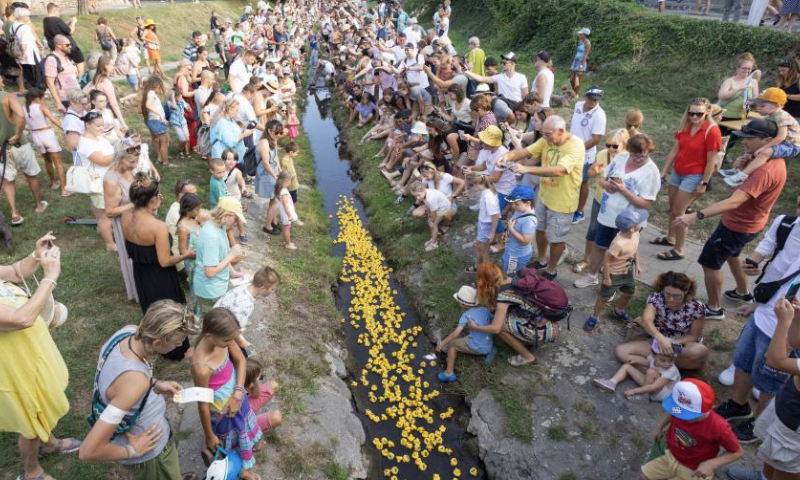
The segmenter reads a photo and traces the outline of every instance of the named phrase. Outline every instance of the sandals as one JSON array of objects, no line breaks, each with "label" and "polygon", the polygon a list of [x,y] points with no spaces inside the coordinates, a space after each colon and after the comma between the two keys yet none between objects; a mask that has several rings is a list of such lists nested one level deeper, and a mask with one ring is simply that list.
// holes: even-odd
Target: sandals
[{"label": "sandals", "polygon": [[49,475],[43,470],[41,474],[40,474],[35,477],[26,477],[24,473],[24,472],[19,474],[16,478],[15,480],[54,480],[54,477],[53,477]]},{"label": "sandals", "polygon": [[671,249],[668,251],[662,252],[657,255],[657,259],[665,261],[672,261],[684,259],[684,255],[680,254],[673,249]]},{"label": "sandals", "polygon": [[44,455],[57,454],[61,455],[70,454],[78,451],[81,445],[82,441],[74,438],[57,439],[55,446],[51,447],[39,446],[39,455]]},{"label": "sandals", "polygon": [[649,241],[649,243],[653,245],[668,246],[674,246],[674,243],[669,241],[667,237],[666,236],[662,236],[660,237],[656,237],[656,238]]},{"label": "sandals", "polygon": [[536,360],[535,356],[533,360],[526,360],[520,355],[516,355],[509,358],[508,361],[510,365],[516,367],[535,364]]},{"label": "sandals", "polygon": [[589,265],[586,261],[581,261],[572,268],[573,273],[583,273],[585,270]]},{"label": "sandals", "polygon": [[20,216],[15,220],[12,216],[11,225],[14,226],[18,226],[22,224],[25,220],[25,218],[21,216]]}]

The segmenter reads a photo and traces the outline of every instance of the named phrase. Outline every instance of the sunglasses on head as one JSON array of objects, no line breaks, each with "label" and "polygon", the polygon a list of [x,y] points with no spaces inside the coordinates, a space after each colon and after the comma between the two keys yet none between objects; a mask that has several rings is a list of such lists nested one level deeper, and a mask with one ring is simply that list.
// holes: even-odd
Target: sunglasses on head
[{"label": "sunglasses on head", "polygon": [[141,149],[141,145],[137,145],[139,146],[134,146],[128,147],[126,148],[126,152],[130,154],[139,153],[140,153]]}]

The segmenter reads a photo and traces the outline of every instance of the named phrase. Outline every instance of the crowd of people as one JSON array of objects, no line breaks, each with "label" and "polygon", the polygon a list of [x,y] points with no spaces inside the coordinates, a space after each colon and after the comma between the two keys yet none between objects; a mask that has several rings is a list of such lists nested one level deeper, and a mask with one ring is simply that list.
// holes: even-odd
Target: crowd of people
[{"label": "crowd of people", "polygon": [[[32,254],[0,271],[1,410],[0,430],[18,433],[23,470],[20,479],[50,479],[38,462],[39,452],[76,453],[85,461],[120,462],[135,479],[181,478],[163,397],[178,393],[178,382],[153,378],[153,358],[188,362],[194,385],[213,390],[213,400],[197,404],[207,448],[201,454],[210,463],[219,445],[241,456],[244,479],[256,479],[254,453],[264,446],[263,434],[283,421],[279,410],[257,413],[279,390],[276,381],[259,382],[264,369],[245,334],[257,298],[270,295],[281,281],[277,271],[265,266],[243,282],[237,266],[250,242],[242,201],[257,197],[267,204],[262,232],[281,237],[283,247],[296,251],[291,229],[304,225],[296,213],[299,185],[295,166],[300,132],[295,96],[302,89],[301,72],[310,65],[310,88],[331,88],[351,127],[365,130],[361,142],[381,142],[379,169],[408,215],[426,222],[431,235],[419,249],[435,253],[466,202],[477,214],[474,261],[464,268],[477,279],[453,295],[464,311],[456,328],[435,347],[448,358],[438,380],[455,382],[458,353],[496,359],[495,335],[516,353],[507,360],[516,367],[534,364],[536,346],[558,340],[558,317],[544,297],[533,303],[525,288],[564,292],[557,278],[571,228],[589,222],[574,288],[600,287],[583,330],[592,334],[613,298],[612,316],[640,329],[639,337],[616,346],[620,369],[592,383],[612,393],[629,378],[637,386],[623,390],[630,402],[662,402],[667,414],[652,436],[665,453],[642,466],[642,479],[704,477],[743,456],[740,444],[761,440],[762,473],[730,467],[732,479],[800,479],[800,364],[794,358],[800,345],[800,306],[794,277],[800,273],[800,230],[794,230],[798,212],[783,212],[766,227],[787,178],[786,162],[800,153],[800,68],[793,57],[761,72],[749,52],[737,57],[735,73],[708,97],[688,100],[663,167],[650,158],[657,145],[646,132],[645,115],[633,107],[622,120],[627,128],[608,130],[602,87],[582,83],[593,47],[589,27],[576,31],[574,59],[555,59],[544,50],[527,60],[513,52],[487,57],[477,36],[469,39],[466,51],[460,54],[448,35],[455,14],[449,0],[439,5],[427,30],[396,1],[290,1],[270,6],[261,0],[234,20],[211,13],[208,32],[194,31],[170,80],[162,63],[156,20],[141,17],[125,39],[103,17],[97,19],[95,52],[85,55],[72,36],[77,21],[62,21],[57,3],[50,3],[43,24],[45,50],[26,4],[11,4],[5,11],[4,35],[21,68],[19,88],[24,104],[13,93],[1,93],[0,140],[8,148],[3,187],[14,226],[26,221],[15,201],[16,172],[25,174],[39,214],[45,210],[35,151],[42,155],[51,189],[74,202],[87,195],[105,248],[117,254],[128,299],[142,306],[141,324],[122,327],[100,347],[88,434],[84,440],[55,438],[51,431],[68,410],[66,366],[46,328],[64,320],[51,294],[60,275],[60,251],[52,234],[43,235]],[[705,368],[710,351],[703,341],[706,319],[724,320],[723,297],[740,303],[749,318],[739,338],[731,367],[720,373],[720,382],[733,386],[733,397],[715,407],[714,389],[697,378],[681,378]],[[666,263],[637,319],[626,310],[644,266],[639,254],[641,233],[662,188],[668,189],[669,231],[650,242],[667,248],[657,258]],[[163,220],[157,215],[163,201],[161,172],[178,166],[176,156],[207,160],[209,199],[199,197],[195,180],[181,179],[170,193],[176,197]],[[692,224],[721,217],[697,260],[703,267],[707,302],[699,300],[695,280],[667,265],[687,261],[686,239]],[[701,209],[690,209],[718,172],[732,188],[730,197]],[[570,65],[569,84],[556,91],[554,61]],[[722,170],[726,151],[740,139],[745,153]],[[124,113],[142,116],[150,138],[128,126]],[[17,286],[41,268],[44,275],[33,293]],[[121,97],[112,80],[124,76],[133,92]],[[723,269],[727,263],[737,283],[725,291]],[[536,73],[530,82],[518,67],[531,60]],[[766,229],[765,235],[744,261],[742,251]],[[72,152],[73,166],[65,173],[61,150]],[[759,395],[754,413],[749,405],[751,390]],[[172,136],[178,142],[177,155],[169,152]],[[759,276],[752,293],[747,276]]]}]

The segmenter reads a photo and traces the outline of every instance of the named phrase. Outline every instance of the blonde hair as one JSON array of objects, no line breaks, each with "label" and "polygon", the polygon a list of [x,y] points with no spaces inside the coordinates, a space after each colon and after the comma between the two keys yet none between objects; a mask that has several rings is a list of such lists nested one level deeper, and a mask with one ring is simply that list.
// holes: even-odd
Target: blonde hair
[{"label": "blonde hair", "polygon": [[712,117],[711,101],[706,98],[702,97],[694,98],[684,111],[679,127],[679,131],[682,132],[688,130],[691,126],[691,122],[689,118],[688,111],[691,106],[704,106],[706,110],[703,118],[703,122],[708,121],[713,124],[715,123]]},{"label": "blonde hair", "polygon": [[197,320],[188,306],[168,299],[164,299],[152,303],[142,319],[135,335],[135,339],[142,342],[146,345],[150,345],[157,340],[161,340],[166,343],[177,341],[181,336],[198,333]]},{"label": "blonde hair", "polygon": [[258,270],[253,276],[252,285],[258,288],[272,287],[280,283],[281,279],[280,275],[273,268],[266,266]]},{"label": "blonde hair", "polygon": [[606,142],[617,141],[619,145],[618,152],[625,151],[627,150],[627,143],[630,138],[629,131],[623,128],[619,128],[611,131],[606,134]]},{"label": "blonde hair", "polygon": [[480,186],[493,192],[496,193],[494,184],[490,181],[488,176],[477,172],[470,172],[466,178],[468,183],[470,187],[475,186]]},{"label": "blonde hair", "polygon": [[206,222],[212,218],[211,216],[211,212],[207,209],[201,209],[196,218],[196,220],[201,226]]},{"label": "blonde hair", "polygon": [[625,124],[629,137],[641,132],[638,131],[644,120],[644,116],[642,111],[637,108],[631,108],[626,112],[625,119]]},{"label": "blonde hair", "polygon": [[[211,220],[218,225],[221,226],[225,215],[233,215],[233,213],[227,210],[221,208],[218,206],[211,210],[208,214]],[[201,213],[202,215],[202,210]]]},{"label": "blonde hair", "polygon": [[417,182],[412,185],[411,189],[411,193],[414,194],[424,192],[428,189],[425,185],[420,182]]}]

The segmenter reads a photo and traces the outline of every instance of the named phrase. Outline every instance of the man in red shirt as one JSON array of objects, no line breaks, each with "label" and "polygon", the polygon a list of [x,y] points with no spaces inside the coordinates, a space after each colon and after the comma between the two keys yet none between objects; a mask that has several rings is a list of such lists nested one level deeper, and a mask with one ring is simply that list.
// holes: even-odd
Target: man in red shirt
[{"label": "man in red shirt", "polygon": [[[668,414],[658,424],[653,433],[654,440],[659,440],[664,428],[668,425],[666,436],[667,449],[665,454],[652,460],[641,467],[641,480],[697,480],[698,478],[711,479],[718,468],[736,461],[743,457],[744,453],[728,422],[711,409],[716,399],[711,385],[696,379],[688,379],[676,383],[670,396],[662,401],[662,407]],[[720,447],[727,451],[718,457]]]},{"label": "man in red shirt", "polygon": [[[788,176],[784,159],[773,159],[754,171],[747,180],[734,190],[728,198],[696,212],[677,217],[672,224],[677,227],[687,227],[699,220],[721,214],[720,223],[705,244],[698,261],[703,266],[708,302],[706,306],[706,319],[724,320],[724,312],[721,306],[721,298],[723,282],[722,266],[727,262],[736,281],[736,288],[725,292],[726,297],[736,300],[752,301],[753,297],[749,291],[747,277],[743,271],[739,255],[745,245],[757,237],[769,219],[769,215],[782,190]],[[743,163],[752,158],[755,151],[767,143],[778,134],[777,124],[772,120],[761,118],[752,121],[732,134],[743,137],[745,155],[736,162]]]}]

